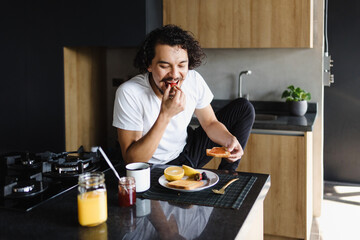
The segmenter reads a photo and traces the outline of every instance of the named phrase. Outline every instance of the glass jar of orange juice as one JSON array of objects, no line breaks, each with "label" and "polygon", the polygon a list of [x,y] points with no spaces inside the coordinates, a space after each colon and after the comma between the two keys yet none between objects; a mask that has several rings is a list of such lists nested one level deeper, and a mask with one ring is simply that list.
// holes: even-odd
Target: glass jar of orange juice
[{"label": "glass jar of orange juice", "polygon": [[85,226],[95,226],[101,224],[107,220],[107,194],[105,182],[104,174],[100,172],[95,172],[89,173],[90,172],[79,175],[78,196],[77,195],[78,208],[78,218],[80,225]]}]

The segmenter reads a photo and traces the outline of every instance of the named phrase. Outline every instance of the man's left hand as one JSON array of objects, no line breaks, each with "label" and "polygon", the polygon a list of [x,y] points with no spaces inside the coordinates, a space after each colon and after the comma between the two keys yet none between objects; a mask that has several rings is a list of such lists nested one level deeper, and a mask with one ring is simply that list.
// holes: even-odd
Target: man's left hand
[{"label": "man's left hand", "polygon": [[235,162],[235,161],[240,159],[243,156],[244,152],[242,147],[238,141],[236,137],[233,137],[227,145],[228,150],[231,154],[229,158],[227,159],[231,162]]}]

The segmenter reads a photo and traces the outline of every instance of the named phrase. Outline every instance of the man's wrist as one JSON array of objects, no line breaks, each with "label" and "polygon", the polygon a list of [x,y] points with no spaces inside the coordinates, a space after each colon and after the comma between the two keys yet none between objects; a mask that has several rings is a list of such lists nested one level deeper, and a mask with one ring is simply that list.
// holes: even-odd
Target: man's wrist
[{"label": "man's wrist", "polygon": [[158,117],[158,121],[161,123],[163,123],[167,125],[170,121],[172,117],[167,114],[163,112],[160,112],[159,116]]}]

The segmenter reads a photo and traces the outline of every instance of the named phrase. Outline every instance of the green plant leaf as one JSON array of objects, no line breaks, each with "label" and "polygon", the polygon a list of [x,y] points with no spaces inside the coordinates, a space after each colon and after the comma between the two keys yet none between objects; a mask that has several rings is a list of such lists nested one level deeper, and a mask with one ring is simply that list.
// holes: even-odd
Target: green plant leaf
[{"label": "green plant leaf", "polygon": [[286,90],[282,93],[281,99],[282,98],[286,98],[290,96],[290,92]]},{"label": "green plant leaf", "polygon": [[293,91],[291,95],[294,99],[298,99],[299,97],[299,92],[298,94],[295,90],[294,93]]},{"label": "green plant leaf", "polygon": [[305,91],[299,87],[296,87],[296,88],[292,85],[291,85],[286,88],[289,90],[285,90],[282,94],[281,98],[285,98],[286,100],[286,102],[295,101],[307,101],[311,100],[311,94]]},{"label": "green plant leaf", "polygon": [[300,94],[303,92],[302,89],[301,90],[298,86],[294,91],[300,98]]}]

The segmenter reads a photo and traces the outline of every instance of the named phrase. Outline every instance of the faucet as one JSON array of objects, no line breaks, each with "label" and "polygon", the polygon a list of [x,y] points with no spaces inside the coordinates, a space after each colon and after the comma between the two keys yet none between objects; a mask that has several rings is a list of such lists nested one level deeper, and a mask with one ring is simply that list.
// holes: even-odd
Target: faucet
[{"label": "faucet", "polygon": [[252,73],[251,70],[245,70],[247,71],[242,71],[240,72],[238,82],[239,80],[238,86],[239,84],[238,98],[241,98],[242,96],[242,75],[250,75]]}]

